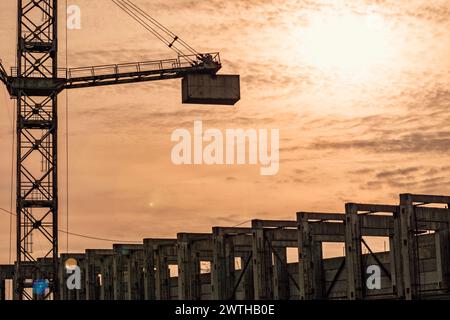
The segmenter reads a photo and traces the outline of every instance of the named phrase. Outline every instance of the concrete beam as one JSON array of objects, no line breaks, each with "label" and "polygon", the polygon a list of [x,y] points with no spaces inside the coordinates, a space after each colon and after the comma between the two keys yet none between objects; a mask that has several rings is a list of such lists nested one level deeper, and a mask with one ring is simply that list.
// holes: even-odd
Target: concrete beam
[{"label": "concrete beam", "polygon": [[255,228],[297,228],[296,221],[286,220],[262,220],[254,219],[256,220],[252,220],[252,227]]},{"label": "concrete beam", "polygon": [[298,217],[301,217],[301,219],[305,219],[311,222],[316,221],[324,222],[329,221],[342,221],[342,223],[345,219],[345,214],[341,213],[328,213],[310,212],[306,212],[300,211],[302,212],[297,212],[297,220],[298,222]]},{"label": "concrete beam", "polygon": [[399,198],[410,199],[412,203],[416,203],[421,202],[419,203],[438,204],[446,204],[450,203],[450,196],[434,195],[413,194],[401,194]]}]

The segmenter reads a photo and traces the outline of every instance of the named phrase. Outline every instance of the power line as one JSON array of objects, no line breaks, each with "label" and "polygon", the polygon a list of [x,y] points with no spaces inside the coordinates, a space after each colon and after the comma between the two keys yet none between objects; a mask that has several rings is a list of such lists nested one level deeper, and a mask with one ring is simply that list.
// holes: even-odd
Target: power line
[{"label": "power line", "polygon": [[[69,232],[69,94],[67,89],[65,93],[66,95],[65,107],[66,115],[66,146],[66,228],[67,232]],[[68,70],[68,18],[66,14],[65,39],[66,52],[65,53],[66,70]],[[69,233],[67,233],[66,236],[66,252],[69,253]],[[65,1],[66,8],[66,12],[68,7],[68,0]]]},{"label": "power line", "polygon": [[232,227],[233,228],[238,227],[242,225],[252,221],[253,220],[248,220],[244,221]]},{"label": "power line", "polygon": [[[14,100],[12,104],[13,106],[12,128],[11,133],[11,162],[10,185],[10,211],[12,212],[13,208],[14,190],[14,159],[15,159],[14,155],[15,129],[14,131],[15,113],[15,107]],[[9,224],[9,264],[11,264],[12,260],[12,243],[13,221],[13,217],[11,214]]]},{"label": "power line", "polygon": [[[122,240],[118,239],[112,239],[87,235],[71,232],[66,231],[68,230],[64,230],[58,229],[59,232],[73,236],[83,238],[94,240],[110,242],[121,243],[141,243],[141,241]],[[16,216],[16,214],[10,211],[0,207],[0,211],[1,211],[6,214],[8,214],[12,216]]]},{"label": "power line", "polygon": [[[8,105],[8,101],[7,97],[8,93],[5,88],[3,97],[5,101],[5,107],[8,117],[8,118],[11,123],[11,162],[10,185],[10,212],[13,208],[14,194],[13,196],[14,176],[14,145],[15,129],[14,125],[15,121],[15,105],[13,100],[12,103],[12,118]],[[13,220],[13,216],[10,216],[9,227],[9,264],[12,260],[12,242]],[[0,59],[0,67],[3,68],[2,64]]]}]

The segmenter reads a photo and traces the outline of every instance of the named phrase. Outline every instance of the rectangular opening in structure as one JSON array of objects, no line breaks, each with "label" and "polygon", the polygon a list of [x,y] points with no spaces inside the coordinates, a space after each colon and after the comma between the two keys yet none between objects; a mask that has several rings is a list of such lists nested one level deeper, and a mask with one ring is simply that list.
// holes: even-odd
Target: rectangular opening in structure
[{"label": "rectangular opening in structure", "polygon": [[290,263],[298,263],[299,261],[298,252],[298,248],[294,247],[288,247],[287,250],[287,262]]},{"label": "rectangular opening in structure", "polygon": [[174,265],[170,264],[169,266],[168,264],[169,270],[169,274],[171,278],[178,277],[179,272],[178,271],[178,265]]},{"label": "rectangular opening in structure", "polygon": [[361,246],[362,255],[363,281],[366,296],[374,297],[389,296],[393,294],[393,284],[392,279],[393,273],[392,268],[395,262],[391,261],[390,246],[390,242],[389,237],[363,236]]},{"label": "rectangular opening in structure", "polygon": [[201,261],[200,264],[200,273],[203,274],[207,274],[211,273],[211,262],[207,261]]},{"label": "rectangular opening in structure", "polygon": [[323,242],[322,245],[322,254],[324,259],[328,259],[332,258],[341,257],[345,256],[345,243],[341,242]]},{"label": "rectangular opening in structure", "polygon": [[234,259],[235,263],[235,270],[242,270],[243,266],[245,262],[243,258],[239,257],[235,257]]},{"label": "rectangular opening in structure", "polygon": [[11,279],[6,279],[5,282],[5,299],[8,300],[13,300],[13,280]]}]

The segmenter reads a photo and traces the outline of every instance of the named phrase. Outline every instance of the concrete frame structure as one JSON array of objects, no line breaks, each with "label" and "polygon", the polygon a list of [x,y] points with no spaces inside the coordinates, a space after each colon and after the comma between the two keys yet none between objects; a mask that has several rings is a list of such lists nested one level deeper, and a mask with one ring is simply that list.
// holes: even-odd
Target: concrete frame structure
[{"label": "concrete frame structure", "polygon": [[[86,300],[101,300],[101,281],[98,275],[102,274],[102,265],[104,267],[105,259],[113,256],[113,251],[109,249],[87,249],[85,252],[85,262],[84,266],[85,286],[85,296]],[[102,295],[105,297],[105,294]]]},{"label": "concrete frame structure", "polygon": [[[363,299],[365,295],[365,281],[364,274],[366,269],[363,265],[363,261],[362,246],[364,245],[370,253],[377,261],[383,272],[390,278],[392,289],[391,295],[402,298],[403,293],[402,282],[397,280],[397,276],[401,271],[399,267],[400,260],[394,258],[399,256],[400,238],[400,226],[397,222],[398,218],[399,206],[365,204],[347,203],[345,206],[346,212],[345,216],[346,222],[345,227],[346,257],[348,288],[348,299]],[[389,272],[373,252],[364,239],[365,236],[380,237],[385,237],[389,238],[390,248],[390,263],[391,269]],[[391,215],[378,215],[381,213],[387,213]]]},{"label": "concrete frame structure", "polygon": [[[296,221],[280,220],[253,220],[250,227],[213,227],[211,233],[178,233],[176,239],[144,239],[142,244],[114,244],[112,249],[88,249],[83,253],[61,254],[59,258],[58,281],[60,285],[60,298],[70,300],[141,300],[167,300],[172,299],[189,300],[212,299],[216,300],[311,299],[417,299],[450,298],[450,214],[449,209],[450,197],[444,196],[401,194],[399,205],[346,203],[344,213],[330,213],[298,212]],[[38,259],[39,269],[34,264],[22,265],[22,274],[28,279],[45,279],[51,269],[52,259]],[[67,276],[65,261],[70,258],[75,259],[81,270],[82,286],[80,290],[70,291],[66,286]],[[382,288],[372,292],[365,284],[368,277],[366,267],[372,264],[380,267]],[[0,265],[0,300],[6,299],[5,280],[15,280],[15,265]],[[341,257],[323,258],[323,243],[344,243],[345,249]],[[369,246],[367,237],[383,237],[389,239],[389,251],[375,253]],[[288,263],[287,248],[296,248],[298,252],[298,262]],[[211,263],[211,272],[201,272],[202,261]],[[178,275],[171,274],[170,268],[178,267]],[[235,266],[238,258],[241,262],[241,268]],[[33,283],[24,282],[29,289]],[[369,253],[363,255],[364,246]]]},{"label": "concrete frame structure", "polygon": [[113,263],[113,287],[114,295],[113,293],[114,300],[137,300],[144,299],[144,263],[143,244],[113,244],[113,255],[112,259]]},{"label": "concrete frame structure", "polygon": [[177,239],[144,239],[144,260],[145,266],[144,281],[145,285],[144,292],[146,300],[171,300],[170,279],[170,272],[169,265],[175,265],[178,263],[177,246]]},{"label": "concrete frame structure", "polygon": [[202,295],[201,268],[201,262],[203,261],[211,263],[213,258],[212,255],[212,235],[205,233],[177,233],[178,275],[178,300],[200,300]]},{"label": "concrete frame structure", "polygon": [[[215,227],[212,229],[213,243],[213,259],[211,269],[211,273],[212,283],[211,287],[212,293],[212,299],[217,300],[238,299],[238,289],[241,288],[241,294],[240,298],[244,300],[250,300],[254,298],[253,281],[252,244],[252,228],[224,227]],[[241,267],[238,271],[236,267],[236,258],[240,258]]]},{"label": "concrete frame structure", "polygon": [[[426,232],[434,232],[435,240],[437,278],[438,287],[430,290],[438,292],[441,291],[448,291],[449,287],[450,275],[449,233],[450,227],[450,196],[400,194],[400,200],[401,248],[401,254],[403,274],[403,280],[406,299],[420,299],[422,295],[423,291],[422,287],[423,277],[419,261],[421,255],[419,243],[421,235]],[[429,205],[445,205],[447,208],[441,208],[434,206],[429,208]]]},{"label": "concrete frame structure", "polygon": [[[85,259],[85,254],[81,253],[64,253],[60,255],[60,261],[58,267],[59,277],[60,295],[60,299],[65,300],[86,300],[85,273],[85,268],[86,264]],[[67,284],[68,278],[72,273],[66,269],[66,262],[70,259],[74,259],[80,269],[80,273],[81,277],[80,281],[81,283],[81,289],[69,290]]]},{"label": "concrete frame structure", "polygon": [[289,283],[291,280],[299,291],[299,286],[295,278],[291,275],[287,265],[287,247],[298,248],[297,221],[256,220],[252,220],[252,228],[253,264],[255,300],[266,300],[270,299],[283,300],[289,299],[290,295],[290,287]]},{"label": "concrete frame structure", "polygon": [[6,300],[6,281],[9,280],[14,280],[14,272],[15,266],[13,265],[0,265],[0,301]]},{"label": "concrete frame structure", "polygon": [[325,288],[324,278],[322,270],[322,242],[336,242],[345,243],[345,214],[301,212],[297,212],[298,239],[299,269],[299,292],[301,300],[322,299],[328,298],[330,292],[335,282],[340,275],[344,267],[345,259],[343,261],[337,271],[329,288]]}]

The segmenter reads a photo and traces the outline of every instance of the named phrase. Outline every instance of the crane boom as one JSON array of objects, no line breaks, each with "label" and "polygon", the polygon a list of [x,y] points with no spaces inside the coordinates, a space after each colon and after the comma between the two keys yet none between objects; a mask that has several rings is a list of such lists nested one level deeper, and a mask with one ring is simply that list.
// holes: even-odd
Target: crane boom
[{"label": "crane boom", "polygon": [[17,68],[12,68],[10,77],[7,76],[6,71],[3,75],[4,68],[0,66],[0,76],[7,86],[11,95],[15,95],[18,91],[22,90],[37,95],[46,95],[51,91],[61,91],[65,89],[71,89],[131,83],[160,80],[182,78],[188,74],[199,73],[215,74],[220,70],[221,66],[220,56],[218,52],[212,53],[201,54],[194,56],[180,56],[175,59],[158,60],[120,64],[115,64],[73,68],[67,69],[58,69],[58,74],[56,78],[51,75],[41,71],[30,74],[28,80],[23,82],[22,77],[17,77]]},{"label": "crane boom", "polygon": [[209,61],[202,59],[197,63],[193,63],[187,60],[186,57],[180,57],[176,59],[161,60],[111,65],[96,66],[84,68],[76,68],[68,69],[67,72],[65,88],[69,89],[118,84],[181,78],[190,73],[204,73],[215,74],[220,70],[221,66],[219,53],[202,54],[203,57],[210,57]]}]

